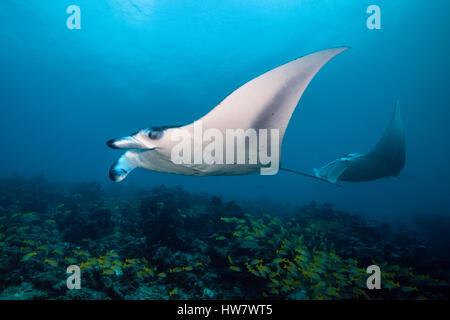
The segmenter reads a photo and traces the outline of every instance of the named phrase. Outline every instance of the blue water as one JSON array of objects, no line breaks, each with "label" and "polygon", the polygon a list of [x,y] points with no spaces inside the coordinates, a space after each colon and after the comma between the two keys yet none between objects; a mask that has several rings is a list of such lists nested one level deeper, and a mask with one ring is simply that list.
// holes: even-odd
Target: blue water
[{"label": "blue water", "polygon": [[[381,218],[399,220],[424,212],[448,213],[450,181],[448,138],[450,134],[450,93],[448,89],[449,61],[450,2],[446,0],[410,0],[270,1],[266,0],[228,1],[60,0],[19,1],[1,0],[0,5],[0,135],[1,147],[0,176],[8,177],[14,172],[26,177],[41,173],[53,181],[98,181],[109,186],[108,167],[120,155],[104,145],[108,139],[129,134],[141,128],[160,125],[189,123],[203,115],[239,86],[264,72],[293,59],[321,49],[343,45],[353,47],[329,63],[318,73],[304,94],[291,120],[284,140],[282,154],[283,166],[309,172],[346,153],[367,151],[379,140],[391,117],[395,102],[400,101],[405,129],[407,145],[406,165],[403,172],[415,178],[392,178],[357,184],[346,183],[342,189],[309,179],[283,172],[275,176],[191,177],[136,170],[122,184],[136,184],[144,186],[179,185],[190,191],[209,191],[229,198],[255,199],[265,196],[284,203],[301,204],[312,200],[335,203],[337,207]],[[366,9],[371,3],[381,7],[381,30],[368,30]],[[68,30],[66,7],[76,3],[81,9],[81,30]]]}]

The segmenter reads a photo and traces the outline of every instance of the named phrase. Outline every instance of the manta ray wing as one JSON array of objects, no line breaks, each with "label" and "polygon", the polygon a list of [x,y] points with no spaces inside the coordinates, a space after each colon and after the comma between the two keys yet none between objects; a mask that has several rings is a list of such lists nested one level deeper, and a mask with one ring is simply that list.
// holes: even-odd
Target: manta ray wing
[{"label": "manta ray wing", "polygon": [[351,154],[336,160],[320,168],[314,170],[317,177],[333,182],[340,180],[345,181],[357,182],[375,180],[381,178],[393,176],[397,176],[405,165],[405,139],[403,125],[400,110],[397,102],[391,122],[381,138],[374,148],[369,152],[365,154]]},{"label": "manta ray wing", "polygon": [[331,59],[348,48],[344,47],[339,47],[316,52],[290,62],[271,70],[248,82],[233,92],[201,119],[205,128],[214,128],[222,130],[229,129],[279,129],[280,145],[290,119],[304,91],[317,72]]},{"label": "manta ray wing", "polygon": [[400,109],[397,103],[390,123],[384,134],[372,151],[368,153],[368,156],[375,158],[379,158],[389,162],[390,164],[393,175],[397,175],[404,166],[406,153],[405,142],[405,138],[403,124]]}]

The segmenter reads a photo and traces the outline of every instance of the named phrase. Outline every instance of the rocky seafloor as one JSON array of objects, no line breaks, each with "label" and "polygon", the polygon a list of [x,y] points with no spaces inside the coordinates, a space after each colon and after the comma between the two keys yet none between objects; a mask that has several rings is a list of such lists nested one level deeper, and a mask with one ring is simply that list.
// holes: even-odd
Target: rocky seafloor
[{"label": "rocky seafloor", "polygon": [[[448,279],[450,265],[448,255],[450,227],[449,219],[444,216],[428,214],[415,217],[419,232],[404,228],[394,230],[389,225],[365,219],[361,216],[336,210],[331,204],[312,203],[278,212],[275,204],[226,202],[218,196],[188,193],[179,188],[140,189],[132,186],[104,188],[97,183],[69,184],[49,183],[41,176],[26,180],[15,176],[0,180],[0,299],[448,299],[450,293]],[[368,290],[366,267],[375,264],[382,270],[381,290]],[[66,283],[68,265],[78,265],[81,270],[81,290],[68,290]]]}]

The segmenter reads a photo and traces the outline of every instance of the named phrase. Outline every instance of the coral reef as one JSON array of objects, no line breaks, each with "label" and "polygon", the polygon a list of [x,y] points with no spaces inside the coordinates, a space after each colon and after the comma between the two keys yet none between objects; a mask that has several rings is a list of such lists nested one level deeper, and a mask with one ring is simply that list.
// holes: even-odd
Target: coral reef
[{"label": "coral reef", "polygon": [[[131,191],[118,188],[104,189],[98,184],[58,185],[49,183],[41,176],[27,181],[16,176],[0,182],[0,299],[449,299],[448,260],[433,263],[432,251],[417,234],[409,230],[395,232],[387,225],[334,209],[332,205],[312,203],[281,214],[260,203],[252,205],[227,202],[216,196],[188,193],[179,188],[158,187],[152,190]],[[382,273],[382,290],[368,290],[366,286],[366,267],[373,264],[380,266]],[[81,270],[82,286],[81,290],[68,290],[66,286],[66,267],[77,264]],[[436,229],[436,220],[428,224]]]}]

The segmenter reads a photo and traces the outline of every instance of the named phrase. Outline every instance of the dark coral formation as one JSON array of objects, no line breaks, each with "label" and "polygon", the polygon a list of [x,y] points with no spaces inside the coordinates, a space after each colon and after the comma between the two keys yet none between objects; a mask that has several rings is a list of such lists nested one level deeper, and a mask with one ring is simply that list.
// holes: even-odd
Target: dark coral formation
[{"label": "dark coral formation", "polygon": [[[122,187],[102,188],[99,184],[91,183],[70,186],[50,184],[42,176],[29,180],[13,177],[0,182],[0,299],[274,299],[448,299],[448,257],[441,256],[437,262],[432,248],[411,230],[393,231],[388,225],[364,219],[360,216],[336,210],[329,204],[321,205],[314,203],[280,214],[275,207],[263,202],[250,205],[223,201],[220,197],[186,192],[179,188],[160,187],[152,190],[140,190]],[[380,266],[382,273],[382,290],[368,290],[366,286],[366,267],[373,264]],[[74,264],[81,267],[82,290],[68,290],[66,286],[66,267]],[[437,221],[423,216],[417,218],[424,229],[436,228]]]}]

